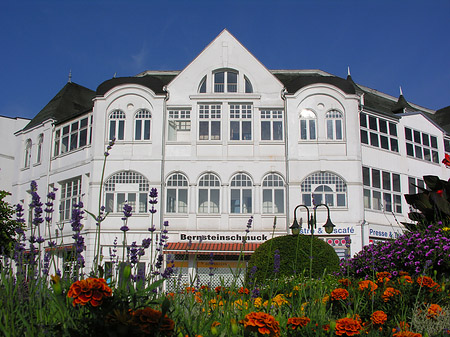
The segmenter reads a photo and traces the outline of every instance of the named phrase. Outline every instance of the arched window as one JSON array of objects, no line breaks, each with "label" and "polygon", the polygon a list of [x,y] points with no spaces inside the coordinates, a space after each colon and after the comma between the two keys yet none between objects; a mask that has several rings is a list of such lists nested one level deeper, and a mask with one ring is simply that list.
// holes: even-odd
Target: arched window
[{"label": "arched window", "polygon": [[303,109],[300,113],[300,139],[303,140],[314,140],[317,138],[316,133],[316,117],[315,113],[311,110],[307,109]]},{"label": "arched window", "polygon": [[179,173],[175,173],[170,176],[167,181],[167,192],[166,213],[178,213],[187,214],[188,210],[188,182],[185,176]]},{"label": "arched window", "polygon": [[231,213],[252,213],[252,188],[253,184],[251,178],[247,175],[243,173],[238,173],[240,174],[235,175],[231,181]]},{"label": "arched window", "polygon": [[109,140],[115,139],[116,140],[123,140],[124,138],[125,126],[125,119],[126,117],[124,112],[120,110],[115,110],[110,114],[109,119]]},{"label": "arched window", "polygon": [[199,193],[198,196],[198,213],[214,214],[218,214],[220,210],[220,182],[217,176],[211,173],[207,173],[202,176],[199,181],[198,188]]},{"label": "arched window", "polygon": [[244,75],[245,85],[245,93],[253,93],[253,87],[249,79],[245,76]]},{"label": "arched window", "polygon": [[230,93],[233,92],[237,92],[238,84],[238,74],[236,71],[232,70],[225,70],[221,71],[218,71],[214,73],[214,92],[217,93],[222,93],[226,92]]},{"label": "arched window", "polygon": [[206,78],[207,80],[206,74],[202,79],[199,85],[198,90],[199,93],[206,93]]},{"label": "arched window", "polygon": [[151,112],[147,110],[143,109],[137,112],[135,116],[135,140],[150,140],[151,115]]},{"label": "arched window", "polygon": [[121,171],[110,177],[105,183],[105,202],[106,212],[118,213],[123,211],[123,207],[126,203],[132,207],[132,213],[147,213],[147,198],[149,191],[149,181],[142,175],[133,171]]},{"label": "arched window", "polygon": [[342,113],[336,110],[331,110],[327,112],[325,117],[326,121],[327,135],[327,139],[334,140],[342,140],[343,138],[343,117]]},{"label": "arched window", "polygon": [[36,159],[36,163],[41,163],[42,157],[42,153],[43,141],[44,135],[42,134],[40,134],[38,138],[37,148]]},{"label": "arched window", "polygon": [[25,144],[24,161],[24,168],[28,168],[30,167],[31,159],[32,139],[28,139]]},{"label": "arched window", "polygon": [[329,206],[340,207],[346,207],[346,197],[347,191],[345,182],[338,176],[330,172],[318,172],[309,176],[301,183],[302,203],[308,206],[324,203]]},{"label": "arched window", "polygon": [[285,195],[284,182],[282,178],[277,174],[271,174],[268,175],[264,178],[262,186],[263,198],[263,214],[273,214],[284,213],[285,208],[284,195]]}]

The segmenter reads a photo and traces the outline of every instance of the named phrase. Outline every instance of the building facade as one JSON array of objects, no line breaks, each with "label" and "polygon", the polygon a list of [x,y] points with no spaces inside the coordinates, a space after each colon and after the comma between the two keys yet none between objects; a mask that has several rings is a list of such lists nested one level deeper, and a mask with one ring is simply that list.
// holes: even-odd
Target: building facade
[{"label": "building facade", "polygon": [[[183,71],[146,71],[135,76],[109,79],[99,85],[96,92],[70,82],[15,136],[16,170],[11,173],[14,202],[30,203],[29,184],[35,179],[43,196],[49,188],[58,188],[55,201],[58,207],[51,225],[45,232],[71,243],[70,219],[73,203],[82,200],[86,209],[96,213],[101,203],[109,214],[102,224],[101,240],[103,261],[109,263],[109,251],[118,239],[120,247],[124,203],[133,206],[133,216],[129,219],[128,243],[148,238],[152,220],[158,231],[168,221],[168,240],[166,251],[174,254],[176,265],[206,278],[210,254],[214,255],[216,268],[227,274],[228,267],[235,268],[249,217],[253,220],[244,250],[248,253],[274,235],[286,235],[294,219],[294,210],[299,204],[295,217],[304,219],[301,233],[309,235],[307,207],[317,221],[316,235],[330,243],[341,257],[357,253],[363,246],[375,241],[395,238],[402,233],[409,208],[402,195],[416,192],[416,186],[423,186],[423,175],[436,175],[444,179],[450,178],[449,170],[441,163],[449,144],[445,114],[449,108],[436,111],[408,103],[403,96],[393,97],[355,83],[350,75],[345,79],[317,70],[268,70],[225,29]],[[94,258],[95,221],[87,216],[82,232],[85,237],[85,256],[88,263]],[[157,213],[150,213],[149,190],[158,189]],[[327,208],[319,204],[327,204],[335,228],[330,235],[321,228],[327,219]],[[105,149],[113,138],[116,142],[110,151],[103,171]]]}]

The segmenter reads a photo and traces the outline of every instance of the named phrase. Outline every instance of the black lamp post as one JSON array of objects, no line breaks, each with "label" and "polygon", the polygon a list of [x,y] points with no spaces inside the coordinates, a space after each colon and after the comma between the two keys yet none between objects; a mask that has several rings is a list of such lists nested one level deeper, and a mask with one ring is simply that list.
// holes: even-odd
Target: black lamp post
[{"label": "black lamp post", "polygon": [[[325,206],[327,209],[327,222],[323,225],[324,229],[327,234],[331,234],[335,226],[331,221],[330,216],[330,208],[325,204],[321,203],[313,206],[313,215],[310,216],[310,210],[306,205],[302,204],[296,206],[294,210],[294,220],[292,226],[290,226],[291,231],[294,236],[298,235],[301,229],[302,222],[302,218],[300,218],[300,225],[297,221],[296,216],[296,212],[299,207],[302,207],[306,209],[308,221],[308,227],[310,230],[311,235],[310,246],[310,279],[312,276],[312,258],[313,260],[312,251],[314,233],[314,229],[317,229],[316,211],[319,206]],[[297,259],[298,243],[298,239],[297,244],[295,264],[296,266]]]}]

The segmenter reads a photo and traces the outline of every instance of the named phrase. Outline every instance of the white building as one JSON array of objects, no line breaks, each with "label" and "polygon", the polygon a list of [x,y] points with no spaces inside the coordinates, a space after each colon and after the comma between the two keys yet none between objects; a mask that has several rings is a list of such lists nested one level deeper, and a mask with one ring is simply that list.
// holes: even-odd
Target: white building
[{"label": "white building", "polygon": [[[101,240],[104,261],[108,261],[108,252],[116,236],[121,243],[122,209],[125,200],[134,207],[129,223],[128,243],[148,237],[150,222],[148,192],[153,187],[158,189],[159,195],[155,222],[158,229],[165,220],[169,222],[168,252],[191,255],[189,262],[177,264],[196,268],[200,275],[207,275],[209,254],[214,253],[217,266],[234,266],[250,215],[254,219],[245,249],[250,251],[273,235],[285,235],[293,221],[295,206],[303,204],[313,210],[313,204],[326,203],[329,207],[332,221],[336,226],[332,234],[326,234],[321,227],[327,219],[327,208],[317,207],[317,235],[326,240],[343,256],[346,236],[351,238],[350,254],[354,254],[369,242],[388,239],[402,232],[401,222],[408,220],[409,207],[402,196],[415,190],[412,183],[421,185],[423,175],[436,175],[444,179],[450,178],[449,171],[441,162],[445,154],[444,144],[449,142],[449,134],[445,131],[447,107],[437,112],[407,102],[403,96],[396,98],[357,84],[350,77],[343,79],[319,70],[268,70],[225,29],[183,71],[146,71],[132,77],[114,78],[101,83],[95,92],[70,82],[15,136],[16,170],[11,173],[15,202],[30,203],[29,187],[31,179],[36,181],[43,197],[49,186],[58,188],[56,203],[60,206],[50,230],[54,238],[56,229],[71,244],[70,214],[73,201],[81,199],[87,210],[96,213],[100,202],[111,212],[103,223]],[[89,216],[84,222],[83,234],[86,241],[86,262],[93,261],[96,224]],[[117,140],[107,159],[103,186],[101,180],[105,148],[112,137]],[[305,207],[298,207],[297,218],[307,218]],[[189,241],[198,242],[202,236],[201,244],[188,246]],[[304,220],[302,233],[308,233]]]}]

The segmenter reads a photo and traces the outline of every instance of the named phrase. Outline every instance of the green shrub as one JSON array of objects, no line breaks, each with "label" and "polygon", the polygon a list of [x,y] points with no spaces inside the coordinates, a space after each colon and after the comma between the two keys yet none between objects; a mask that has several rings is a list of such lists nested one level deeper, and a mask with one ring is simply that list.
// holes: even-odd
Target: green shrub
[{"label": "green shrub", "polygon": [[[310,267],[311,236],[307,235],[287,235],[273,238],[262,244],[252,255],[249,262],[247,276],[247,280],[256,280],[256,283],[262,283],[267,279],[289,276],[304,273],[309,276]],[[329,244],[316,237],[312,237],[312,267],[311,271],[312,277],[318,277],[322,276],[325,269],[329,273],[334,272],[339,270],[339,259],[334,249]],[[279,259],[279,264],[276,260]]]}]

